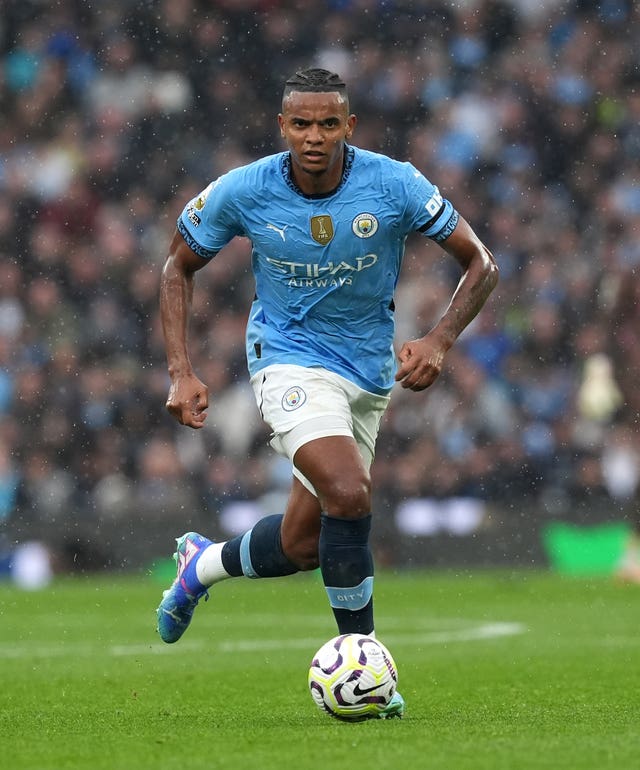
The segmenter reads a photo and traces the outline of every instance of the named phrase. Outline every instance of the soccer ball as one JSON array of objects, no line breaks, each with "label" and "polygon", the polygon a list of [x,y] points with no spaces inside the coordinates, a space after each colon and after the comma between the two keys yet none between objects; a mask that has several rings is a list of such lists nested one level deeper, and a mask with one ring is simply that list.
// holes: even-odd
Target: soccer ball
[{"label": "soccer ball", "polygon": [[388,649],[378,640],[369,636],[354,633],[340,635],[326,642],[316,653],[311,663],[308,678],[308,684],[312,698],[320,710],[336,718],[347,721],[359,721],[377,716],[388,705],[396,690],[398,677],[395,663]]}]

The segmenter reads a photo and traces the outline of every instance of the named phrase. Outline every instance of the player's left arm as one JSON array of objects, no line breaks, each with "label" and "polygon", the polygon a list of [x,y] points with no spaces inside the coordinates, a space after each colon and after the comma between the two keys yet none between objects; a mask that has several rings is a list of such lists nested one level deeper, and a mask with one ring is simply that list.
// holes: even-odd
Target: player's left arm
[{"label": "player's left arm", "polygon": [[421,338],[403,343],[398,355],[400,365],[395,378],[405,388],[417,391],[424,390],[434,382],[441,372],[445,355],[460,334],[477,315],[498,282],[498,267],[492,254],[463,218],[459,217],[455,230],[440,244],[460,265],[463,271],[461,278],[446,310],[436,325]]}]

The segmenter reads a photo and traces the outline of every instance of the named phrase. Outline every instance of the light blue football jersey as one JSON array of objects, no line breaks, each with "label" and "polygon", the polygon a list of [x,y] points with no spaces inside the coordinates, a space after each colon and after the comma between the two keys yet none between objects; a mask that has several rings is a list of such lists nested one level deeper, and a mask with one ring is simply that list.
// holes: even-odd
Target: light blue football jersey
[{"label": "light blue football jersey", "polygon": [[252,244],[252,262],[257,294],[249,315],[246,338],[247,359],[250,375],[271,364],[291,364],[326,367],[372,393],[387,394],[393,386],[395,373],[393,297],[399,275],[407,234],[418,230],[440,243],[452,233],[459,219],[456,210],[415,167],[372,152],[349,146],[345,152],[345,168],[339,188],[324,196],[303,195],[291,178],[289,152],[272,155],[224,174],[186,205],[178,220],[178,229],[192,250],[203,258],[211,258],[235,236],[247,236]]}]

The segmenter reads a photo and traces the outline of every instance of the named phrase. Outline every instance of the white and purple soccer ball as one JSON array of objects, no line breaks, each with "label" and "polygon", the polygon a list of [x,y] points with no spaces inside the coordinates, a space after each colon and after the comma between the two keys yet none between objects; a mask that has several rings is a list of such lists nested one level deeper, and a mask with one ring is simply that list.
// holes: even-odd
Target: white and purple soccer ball
[{"label": "white and purple soccer ball", "polygon": [[389,704],[396,690],[398,677],[396,665],[388,649],[378,640],[370,636],[352,633],[340,635],[326,642],[313,657],[308,676],[308,684],[312,698],[320,710],[334,717],[347,721],[358,721],[375,717]]}]

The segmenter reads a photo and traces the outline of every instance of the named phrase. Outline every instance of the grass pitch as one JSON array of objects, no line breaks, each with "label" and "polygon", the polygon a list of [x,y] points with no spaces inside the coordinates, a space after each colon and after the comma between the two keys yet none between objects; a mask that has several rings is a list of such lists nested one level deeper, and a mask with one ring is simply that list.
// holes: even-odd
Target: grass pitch
[{"label": "grass pitch", "polygon": [[314,651],[336,632],[318,575],[264,581],[232,580],[212,589],[210,601],[199,606],[193,625],[178,644],[165,646],[155,634],[155,611],[163,586],[150,575],[60,579],[46,590],[27,594],[0,583],[0,742],[3,766],[17,770],[201,770],[313,770],[336,767],[387,767],[408,770],[524,770],[535,768],[576,770],[638,767],[640,752],[640,587],[616,585],[608,579],[570,579],[547,573],[379,573],[376,579],[377,634],[391,649],[400,670],[399,688],[408,703],[405,719],[347,724],[333,720],[317,711],[305,686],[308,666]]}]

